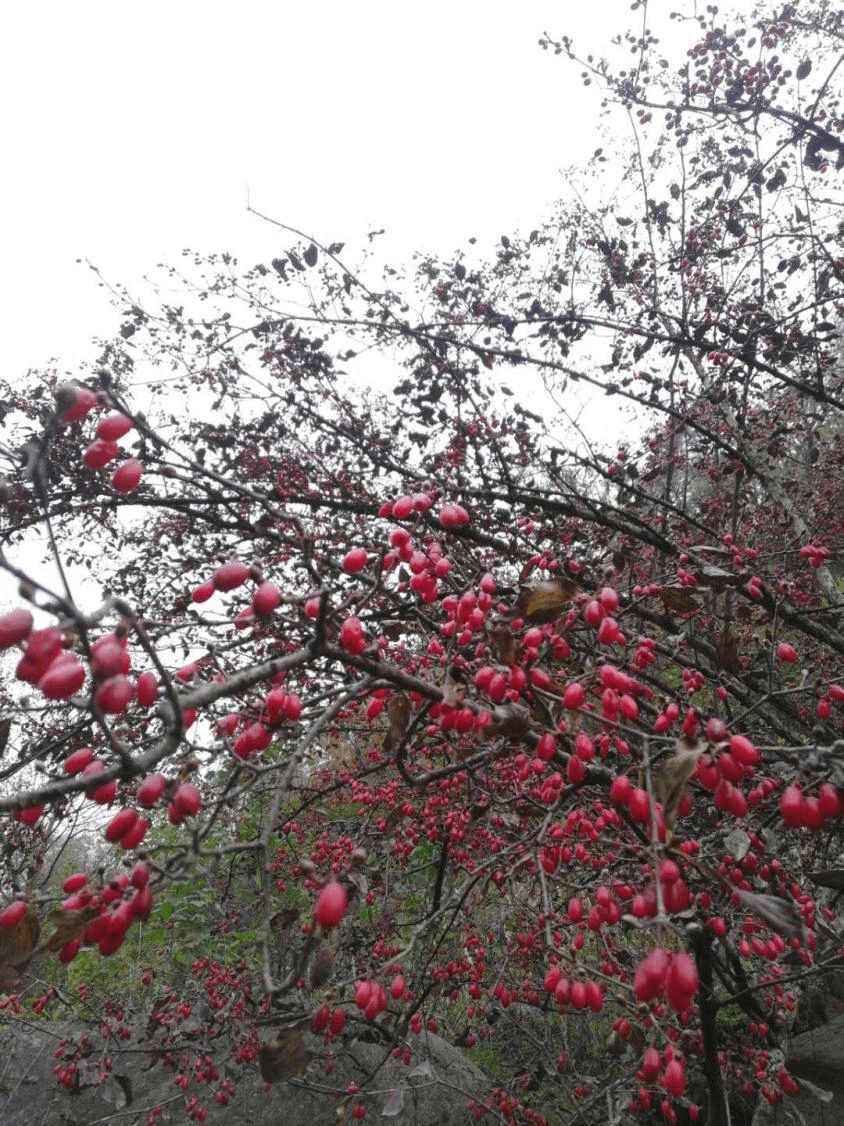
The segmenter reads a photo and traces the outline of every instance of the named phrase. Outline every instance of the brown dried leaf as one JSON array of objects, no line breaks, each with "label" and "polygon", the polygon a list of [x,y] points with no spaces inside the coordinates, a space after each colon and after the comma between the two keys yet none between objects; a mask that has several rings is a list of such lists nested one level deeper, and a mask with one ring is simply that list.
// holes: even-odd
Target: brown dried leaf
[{"label": "brown dried leaf", "polygon": [[497,628],[494,632],[493,637],[498,663],[510,667],[515,663],[518,653],[518,643],[512,632],[507,626]]},{"label": "brown dried leaf", "polygon": [[69,942],[82,937],[91,921],[98,916],[98,911],[96,907],[87,907],[76,910],[57,910],[52,912],[49,917],[49,922],[56,928],[54,932],[42,942],[39,949],[55,953],[59,951]]},{"label": "brown dried leaf", "polygon": [[[462,686],[460,670],[453,666],[446,669],[442,687],[443,692],[442,701],[446,706],[455,707],[461,702],[460,690]],[[406,718],[402,733],[407,723]]]},{"label": "brown dried leaf", "polygon": [[412,705],[408,696],[403,693],[397,693],[390,698],[387,707],[389,722],[389,727],[384,740],[383,749],[388,754],[392,754],[401,743],[408,725],[412,711]]},{"label": "brown dried leaf", "polygon": [[11,718],[6,718],[0,721],[0,755],[4,752],[7,744],[11,726]]},{"label": "brown dried leaf", "polygon": [[324,942],[319,948],[311,964],[310,977],[310,982],[313,988],[319,988],[324,985],[330,980],[333,970],[333,952],[331,946]]},{"label": "brown dried leaf", "polygon": [[395,805],[385,820],[383,833],[385,837],[390,837],[394,836],[395,830],[403,815],[402,805]]},{"label": "brown dried leaf", "polygon": [[280,1030],[274,1039],[263,1044],[259,1050],[258,1060],[261,1073],[265,1082],[272,1083],[302,1075],[308,1067],[309,1056],[304,1043],[304,1030],[296,1026]]},{"label": "brown dried leaf", "polygon": [[13,929],[0,928],[0,989],[7,992],[12,990],[32,958],[40,931],[38,920],[31,906]]},{"label": "brown dried leaf", "polygon": [[504,736],[515,739],[524,737],[530,729],[530,710],[523,705],[512,703],[496,707],[492,713],[493,722],[490,731],[493,736]]},{"label": "brown dried leaf", "polygon": [[714,654],[714,664],[716,669],[722,669],[728,673],[737,673],[742,669],[737,657],[738,645],[737,640],[729,627],[725,627],[719,635]]},{"label": "brown dried leaf", "polygon": [[279,935],[293,925],[299,918],[301,914],[301,909],[294,907],[285,907],[270,918],[270,927],[276,935]]},{"label": "brown dried leaf", "polygon": [[699,606],[690,588],[677,585],[675,586],[663,586],[660,590],[660,596],[666,609],[671,612],[686,613],[699,611]]},{"label": "brown dried leaf", "polygon": [[809,877],[816,885],[833,889],[838,890],[844,889],[844,869],[832,869],[808,873]]},{"label": "brown dried leaf", "polygon": [[747,892],[737,888],[735,890],[741,899],[754,913],[758,915],[785,939],[798,938],[803,946],[806,940],[804,924],[798,908],[793,902],[771,895],[763,895]]},{"label": "brown dried leaf", "polygon": [[688,745],[684,740],[677,740],[677,754],[663,762],[654,773],[654,792],[656,799],[663,805],[663,814],[666,828],[669,832],[673,831],[679,806],[703,749],[703,745]]},{"label": "brown dried leaf", "polygon": [[709,587],[716,595],[728,587],[737,587],[747,583],[748,575],[726,570],[714,565],[705,565],[693,573],[699,585]]},{"label": "brown dried leaf", "polygon": [[569,604],[580,589],[578,585],[565,577],[561,576],[542,581],[532,588],[523,588],[515,604],[515,609],[520,617],[533,624],[545,624],[555,621]]}]

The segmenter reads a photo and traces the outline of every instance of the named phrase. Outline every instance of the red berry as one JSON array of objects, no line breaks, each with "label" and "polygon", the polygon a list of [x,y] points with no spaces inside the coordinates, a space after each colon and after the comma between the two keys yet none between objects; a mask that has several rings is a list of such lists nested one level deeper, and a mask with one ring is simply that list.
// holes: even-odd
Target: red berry
[{"label": "red berry", "polygon": [[54,700],[64,700],[75,694],[81,688],[85,678],[84,668],[73,655],[68,654],[66,659],[58,658],[48,669],[38,682],[38,687],[46,698]]},{"label": "red berry", "polygon": [[13,812],[13,818],[19,822],[28,826],[34,825],[40,818],[43,812],[44,808],[43,804],[31,806]]},{"label": "red berry", "polygon": [[134,424],[129,417],[121,413],[113,413],[101,419],[97,426],[97,436],[105,441],[115,441],[130,431]]},{"label": "red berry", "polygon": [[549,733],[545,733],[539,739],[537,743],[536,750],[537,757],[542,761],[549,761],[553,756],[556,750],[557,745],[555,736]]},{"label": "red berry", "polygon": [[0,914],[0,926],[9,929],[14,928],[27,912],[27,905],[25,901],[17,901],[6,907]]},{"label": "red berry", "polygon": [[63,945],[59,952],[59,959],[63,964],[67,964],[77,956],[82,944],[81,939],[72,939]]},{"label": "red berry", "polygon": [[213,578],[213,584],[216,589],[223,592],[228,592],[242,585],[249,578],[250,570],[246,565],[241,562],[233,560],[220,566],[215,572]]},{"label": "red berry", "polygon": [[131,830],[138,820],[138,815],[136,811],[130,807],[125,807],[115,814],[104,830],[104,835],[106,840],[112,843],[117,842]]},{"label": "red berry", "polygon": [[123,712],[133,698],[134,692],[132,685],[123,674],[111,677],[102,683],[97,690],[94,697],[95,706],[107,714],[119,714]]},{"label": "red berry", "polygon": [[641,1070],[643,1079],[647,1083],[654,1083],[660,1073],[662,1065],[661,1057],[656,1047],[650,1046],[645,1051],[643,1058]]},{"label": "red berry", "polygon": [[785,642],[780,642],[777,647],[777,657],[779,661],[792,663],[798,661],[798,655],[794,648],[789,644]]},{"label": "red berry", "polygon": [[66,878],[63,884],[63,891],[67,894],[71,894],[78,891],[86,885],[88,881],[88,876],[83,873],[77,873]]},{"label": "red berry", "polygon": [[136,686],[136,696],[138,704],[144,708],[150,708],[155,702],[158,695],[158,680],[154,672],[148,670],[139,676]]},{"label": "red berry", "polygon": [[397,1000],[403,996],[405,989],[405,980],[401,974],[396,974],[391,983],[390,990],[392,997]]},{"label": "red berry", "polygon": [[349,653],[356,654],[361,653],[366,647],[366,641],[363,634],[363,628],[358,618],[353,616],[345,620],[340,631],[340,640],[342,645]]},{"label": "red berry", "polygon": [[319,1034],[324,1032],[329,1023],[331,1013],[329,1005],[325,1002],[315,1011],[311,1019],[311,1028],[313,1032]]},{"label": "red berry", "polygon": [[803,799],[799,786],[791,784],[782,792],[780,803],[780,809],[783,822],[790,827],[800,827],[804,824]]},{"label": "red berry", "polygon": [[142,476],[143,468],[142,463],[136,458],[130,458],[117,468],[111,478],[111,483],[116,492],[124,494],[132,492],[136,489]]},{"label": "red berry", "polygon": [[643,824],[648,823],[650,816],[650,805],[647,792],[642,788],[636,788],[631,791],[630,795],[628,808],[631,819],[635,822]]},{"label": "red berry", "polygon": [[832,783],[826,782],[820,785],[818,792],[818,804],[825,819],[839,818],[844,812],[844,802],[839,791]]},{"label": "red berry", "polygon": [[185,782],[178,789],[174,798],[174,804],[182,816],[193,816],[199,811],[201,804],[201,796],[196,786],[190,782]]},{"label": "red berry", "polygon": [[20,608],[14,610],[0,618],[0,649],[8,648],[26,639],[32,630],[33,622],[33,616],[29,611]]},{"label": "red berry", "polygon": [[563,698],[563,703],[566,708],[570,710],[574,710],[579,708],[584,704],[586,694],[583,685],[578,682],[573,682],[566,687]]},{"label": "red berry", "polygon": [[136,797],[139,804],[147,808],[154,806],[161,799],[167,784],[165,777],[160,773],[155,773],[146,777],[140,786],[137,791]]},{"label": "red berry", "polygon": [[610,788],[610,800],[612,804],[618,807],[623,807],[628,805],[633,788],[630,779],[625,775],[619,775],[614,778]]},{"label": "red berry", "polygon": [[140,844],[144,837],[149,824],[147,820],[143,818],[138,818],[135,823],[120,839],[120,847],[127,851],[135,848]]},{"label": "red berry", "polygon": [[342,563],[343,570],[348,574],[356,573],[362,570],[366,567],[368,557],[365,549],[361,548],[354,548],[348,552],[344,557]]},{"label": "red berry", "polygon": [[348,899],[346,891],[341,883],[333,881],[326,884],[321,890],[315,907],[314,914],[316,921],[326,927],[334,927],[341,921],[347,911]]},{"label": "red berry", "polygon": [[667,1092],[674,1097],[678,1098],[682,1096],[685,1088],[685,1069],[681,1060],[675,1059],[671,1059],[667,1065],[664,1072],[663,1081]]},{"label": "red berry", "polygon": [[691,1005],[691,1000],[698,987],[698,976],[696,967],[692,958],[684,952],[678,952],[672,955],[665,986],[666,998],[671,1006],[678,1012],[686,1011]]},{"label": "red berry", "polygon": [[56,400],[60,421],[69,424],[79,421],[92,409],[96,402],[96,396],[89,389],[71,384],[64,384],[57,389]]},{"label": "red berry", "polygon": [[733,735],[730,740],[730,753],[737,761],[743,765],[750,766],[754,765],[760,761],[761,757],[760,753],[751,741],[742,735]]},{"label": "red berry", "polygon": [[105,441],[101,439],[96,439],[84,450],[83,460],[86,467],[91,470],[103,468],[119,454],[120,448],[116,441]]},{"label": "red berry", "polygon": [[191,600],[195,603],[203,603],[211,598],[215,589],[215,584],[213,580],[209,580],[193,590],[191,596]]},{"label": "red berry", "polygon": [[281,595],[275,584],[269,581],[265,581],[259,585],[252,599],[252,609],[260,616],[268,616],[277,608],[281,601]]},{"label": "red berry", "polygon": [[470,519],[469,515],[465,508],[457,504],[446,504],[441,507],[439,515],[439,521],[441,526],[445,529],[449,529],[464,526],[468,524]]},{"label": "red berry", "polygon": [[81,748],[69,755],[64,764],[64,768],[67,773],[72,775],[78,773],[90,764],[94,758],[91,748]]},{"label": "red berry", "polygon": [[650,953],[638,967],[634,978],[633,989],[637,1000],[646,1002],[652,1000],[661,994],[664,988],[671,958],[667,951],[657,947]]}]

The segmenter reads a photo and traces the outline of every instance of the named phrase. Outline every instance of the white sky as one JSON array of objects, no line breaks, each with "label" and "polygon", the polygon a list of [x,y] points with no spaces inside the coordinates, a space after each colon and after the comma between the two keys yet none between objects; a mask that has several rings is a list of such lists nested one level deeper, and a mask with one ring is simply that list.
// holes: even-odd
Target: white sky
[{"label": "white sky", "polygon": [[537,46],[540,33],[569,34],[600,52],[609,34],[635,20],[627,0],[602,0],[592,5],[556,0],[429,0],[424,5],[383,2],[151,0],[132,5],[108,0],[7,5],[0,54],[2,105],[2,307],[6,371],[39,366],[55,355],[63,365],[88,358],[87,344],[93,333],[111,334],[117,323],[92,273],[74,260],[88,257],[111,279],[132,286],[160,260],[177,262],[182,248],[229,251],[248,263],[271,259],[284,245],[271,229],[246,213],[247,188],[254,208],[324,239],[355,244],[355,234],[386,226],[391,255],[421,248],[448,252],[472,235],[491,240],[518,227],[530,230],[565,189],[560,170],[595,149],[596,93],[583,91],[575,67]]},{"label": "white sky", "polygon": [[[231,252],[246,265],[273,259],[292,241],[246,212],[247,194],[254,208],[326,241],[345,241],[353,263],[367,230],[387,228],[387,238],[375,245],[385,257],[404,259],[419,248],[447,254],[476,235],[481,253],[502,234],[539,225],[566,188],[563,170],[594,152],[599,95],[594,87],[584,92],[575,66],[538,48],[540,34],[567,35],[601,55],[609,35],[636,19],[627,0],[600,0],[592,5],[559,0],[430,0],[426,3],[254,0],[148,0],[132,5],[109,0],[46,1],[5,6],[0,47],[3,175],[0,179],[2,362],[9,378],[56,359],[59,370],[86,374],[96,355],[90,338],[114,335],[120,320],[82,257],[96,264],[107,279],[142,293],[142,278],[160,262],[180,263],[182,249]],[[0,605],[13,594],[11,579],[0,577]]]}]

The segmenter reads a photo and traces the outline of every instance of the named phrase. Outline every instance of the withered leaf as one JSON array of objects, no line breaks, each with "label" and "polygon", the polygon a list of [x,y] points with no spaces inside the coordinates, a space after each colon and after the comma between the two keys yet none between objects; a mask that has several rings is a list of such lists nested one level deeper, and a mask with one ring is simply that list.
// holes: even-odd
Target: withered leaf
[{"label": "withered leaf", "polygon": [[578,585],[565,577],[560,576],[552,579],[541,581],[536,586],[522,590],[515,604],[515,609],[520,617],[533,624],[546,624],[555,621],[569,604],[580,589]]},{"label": "withered leaf", "polygon": [[838,890],[844,889],[844,869],[831,869],[808,873],[809,877],[816,885],[833,889]]},{"label": "withered leaf", "polygon": [[385,837],[393,837],[396,828],[403,815],[403,810],[401,805],[395,805],[385,820],[383,833]]},{"label": "withered leaf", "polygon": [[290,927],[299,919],[301,912],[299,908],[293,907],[285,907],[270,918],[270,927],[277,936]]},{"label": "withered leaf", "polygon": [[714,664],[716,669],[722,669],[727,672],[736,673],[740,671],[741,667],[737,657],[738,647],[737,639],[729,627],[725,627],[719,635],[714,654]]},{"label": "withered leaf", "polygon": [[[442,687],[443,691],[442,703],[450,707],[457,707],[461,699],[460,692],[461,682],[459,669],[453,666],[446,669]],[[406,718],[402,729],[406,726],[407,720]]]},{"label": "withered leaf", "polygon": [[0,928],[0,990],[11,991],[22,975],[33,955],[40,931],[38,920],[31,907],[12,929]]},{"label": "withered leaf", "polygon": [[11,726],[11,718],[6,718],[0,721],[0,754],[2,754],[5,749],[7,744]]},{"label": "withered leaf", "polygon": [[741,862],[747,854],[752,843],[749,834],[738,826],[725,835],[724,840],[724,845],[728,852],[736,862]]},{"label": "withered leaf", "polygon": [[259,1050],[258,1058],[261,1074],[265,1082],[272,1083],[302,1075],[308,1067],[309,1056],[304,1043],[304,1030],[296,1026],[280,1030],[274,1039],[264,1043]]},{"label": "withered leaf", "polygon": [[513,703],[494,708],[492,715],[493,722],[490,731],[493,736],[504,736],[515,739],[522,738],[530,730],[530,712],[525,706]]},{"label": "withered leaf", "polygon": [[720,593],[728,587],[737,587],[747,582],[747,575],[729,571],[714,565],[706,565],[693,572],[700,586],[708,586],[715,594]]},{"label": "withered leaf", "polygon": [[695,612],[700,608],[689,587],[677,586],[663,586],[660,590],[660,596],[666,609],[672,612],[685,613]]},{"label": "withered leaf", "polygon": [[310,977],[310,982],[313,988],[319,988],[329,982],[333,969],[333,950],[327,943],[322,943],[317,951],[311,964]]},{"label": "withered leaf", "polygon": [[390,698],[387,708],[389,720],[389,727],[384,740],[383,749],[389,754],[393,753],[400,744],[404,736],[411,715],[412,707],[409,697],[403,693],[397,693]]},{"label": "withered leaf", "polygon": [[494,631],[493,638],[497,660],[500,664],[510,667],[515,663],[518,653],[518,643],[511,630],[507,626],[498,628]]},{"label": "withered leaf", "polygon": [[396,1088],[390,1092],[387,1100],[381,1112],[381,1117],[391,1117],[399,1115],[402,1111],[403,1107],[403,1088]]},{"label": "withered leaf", "polygon": [[759,916],[785,939],[797,938],[805,945],[805,930],[803,920],[796,905],[792,902],[773,895],[763,895],[747,892],[737,888],[736,892],[749,909]]},{"label": "withered leaf", "polygon": [[703,747],[699,746],[690,746],[683,741],[677,740],[677,754],[660,764],[659,769],[654,771],[654,789],[655,797],[663,805],[663,814],[666,828],[670,833],[673,829],[680,803],[686,791],[689,780],[694,772]]},{"label": "withered leaf", "polygon": [[87,907],[76,910],[57,910],[52,912],[49,917],[49,922],[56,928],[54,932],[42,942],[39,949],[49,951],[54,953],[58,952],[69,942],[82,937],[91,921],[98,916],[98,911],[96,907]]}]

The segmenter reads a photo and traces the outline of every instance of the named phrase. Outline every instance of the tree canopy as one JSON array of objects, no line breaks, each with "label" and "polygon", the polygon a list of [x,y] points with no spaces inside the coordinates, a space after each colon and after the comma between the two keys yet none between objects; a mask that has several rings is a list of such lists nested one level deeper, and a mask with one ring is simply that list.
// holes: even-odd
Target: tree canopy
[{"label": "tree canopy", "polygon": [[[72,379],[48,371],[2,386],[5,475],[1,565],[20,582],[20,601],[0,619],[5,729],[0,980],[7,1014],[78,1002],[98,1019],[98,1052],[121,1029],[177,1077],[192,1118],[238,1083],[329,1080],[332,1058],[365,1030],[389,1056],[436,1029],[491,1070],[489,1100],[469,1105],[474,1119],[534,1123],[576,1121],[749,1123],[754,1105],[798,1092],[781,1058],[803,989],[840,963],[844,680],[841,507],[844,121],[840,87],[844,18],[820,1],[736,20],[717,11],[671,18],[666,58],[645,3],[632,6],[640,25],[593,56],[550,34],[540,40],[601,92],[608,137],[542,228],[376,271],[377,250],[327,242],[268,219],[272,254],[250,267],[229,254],[186,254],[183,271],[163,270],[159,299],[141,303],[115,288],[120,329]],[[628,441],[579,432],[568,405],[583,388],[629,408]],[[67,840],[87,824],[100,841],[79,871],[66,870]],[[365,1088],[337,1093],[348,1118],[382,1111]],[[82,1048],[67,1044],[56,1073],[70,1087]],[[29,562],[36,544],[58,568],[51,586]],[[25,989],[28,965],[45,954],[45,990]]]}]

